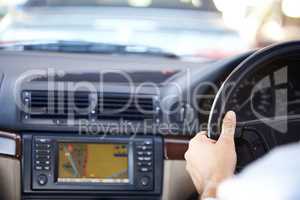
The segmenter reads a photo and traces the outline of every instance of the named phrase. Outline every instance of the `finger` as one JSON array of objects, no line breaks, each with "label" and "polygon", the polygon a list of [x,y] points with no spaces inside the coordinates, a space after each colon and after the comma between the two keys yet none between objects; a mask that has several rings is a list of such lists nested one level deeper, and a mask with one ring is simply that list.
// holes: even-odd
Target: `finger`
[{"label": "finger", "polygon": [[201,135],[200,139],[201,139],[202,142],[215,143],[216,143],[216,140],[214,140],[210,138],[206,135]]},{"label": "finger", "polygon": [[204,131],[201,131],[201,132],[195,135],[189,142],[189,147],[193,145],[191,144],[197,143],[198,143],[198,142],[203,140],[203,136],[204,136],[208,133]]},{"label": "finger", "polygon": [[207,136],[207,131],[202,131],[198,133],[197,133],[195,137],[196,138],[200,138],[204,136]]},{"label": "finger", "polygon": [[187,150],[184,155],[185,160],[188,161],[189,159],[189,150]]},{"label": "finger", "polygon": [[207,141],[213,144],[214,144],[218,141],[208,138],[207,138]]},{"label": "finger", "polygon": [[234,112],[232,111],[228,111],[230,112],[227,112],[223,120],[222,127],[222,129],[218,142],[234,142],[234,136],[236,125],[236,116]]},{"label": "finger", "polygon": [[192,144],[199,144],[199,142],[204,143],[210,143],[215,144],[216,142],[216,140],[211,139],[207,136],[207,132],[205,131],[203,131],[199,133],[190,141],[189,146],[189,147],[194,145],[190,145]]}]

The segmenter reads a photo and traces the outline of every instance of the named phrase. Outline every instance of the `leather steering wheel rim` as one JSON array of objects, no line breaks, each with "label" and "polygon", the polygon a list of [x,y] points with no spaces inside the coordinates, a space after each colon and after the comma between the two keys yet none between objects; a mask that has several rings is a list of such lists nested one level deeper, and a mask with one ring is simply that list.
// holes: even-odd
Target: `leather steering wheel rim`
[{"label": "leather steering wheel rim", "polygon": [[293,41],[270,46],[257,51],[246,59],[235,68],[223,83],[216,96],[213,103],[212,108],[210,112],[208,124],[208,135],[210,138],[217,139],[221,130],[221,125],[223,117],[225,113],[228,109],[227,103],[233,93],[239,84],[246,78],[248,74],[256,70],[258,70],[266,66],[266,64],[285,58],[285,57],[300,54],[300,41]]}]

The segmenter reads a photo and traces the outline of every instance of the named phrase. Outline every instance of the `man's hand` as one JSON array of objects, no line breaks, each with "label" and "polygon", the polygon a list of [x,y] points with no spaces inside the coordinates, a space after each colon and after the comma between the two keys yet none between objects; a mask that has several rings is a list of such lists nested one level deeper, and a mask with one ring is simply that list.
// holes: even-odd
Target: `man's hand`
[{"label": "man's hand", "polygon": [[188,150],[185,154],[185,158],[187,162],[186,167],[187,170],[190,175],[199,194],[203,193],[201,197],[215,197],[216,188],[223,180],[232,176],[234,172],[237,160],[236,155],[234,140],[234,135],[236,124],[236,117],[234,111],[230,111],[224,116],[222,127],[222,131],[218,140],[218,141],[213,140],[208,138],[205,131],[198,134],[190,141]]}]

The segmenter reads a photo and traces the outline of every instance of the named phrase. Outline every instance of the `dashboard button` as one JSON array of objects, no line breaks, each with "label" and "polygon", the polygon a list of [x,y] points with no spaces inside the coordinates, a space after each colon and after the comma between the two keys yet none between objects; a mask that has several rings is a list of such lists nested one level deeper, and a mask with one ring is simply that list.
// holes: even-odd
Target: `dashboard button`
[{"label": "dashboard button", "polygon": [[36,167],[35,165],[35,170],[42,170],[42,166],[38,165]]},{"label": "dashboard button", "polygon": [[144,157],[143,160],[147,161],[151,161],[152,160],[151,157]]},{"label": "dashboard button", "polygon": [[143,145],[139,145],[135,147],[137,148],[137,150],[143,151],[152,150],[152,146]]},{"label": "dashboard button", "polygon": [[46,150],[51,148],[51,145],[49,144],[40,143],[36,143],[35,145],[36,149],[42,150]]},{"label": "dashboard button", "polygon": [[143,145],[141,145],[137,146],[138,151],[139,150],[143,150],[143,151],[147,150],[147,146]]},{"label": "dashboard button", "polygon": [[137,164],[139,167],[144,166],[152,167],[150,166],[152,166],[152,162],[137,162]]},{"label": "dashboard button", "polygon": [[48,160],[40,161],[42,160],[37,160],[36,159],[35,164],[40,165],[50,165],[50,161]]},{"label": "dashboard button", "polygon": [[147,147],[146,146],[142,146],[142,150],[147,150]]},{"label": "dashboard button", "polygon": [[151,169],[146,167],[142,167],[141,169],[140,167],[140,172],[147,172],[151,171]]},{"label": "dashboard button", "polygon": [[50,159],[50,155],[37,155],[35,156],[36,160],[42,160],[40,161],[45,160],[49,160]]},{"label": "dashboard button", "polygon": [[144,161],[144,157],[138,157],[138,159],[137,157],[138,161]]},{"label": "dashboard button", "polygon": [[37,179],[37,183],[40,185],[44,185],[47,184],[48,179],[46,175],[44,174],[40,174]]},{"label": "dashboard button", "polygon": [[50,154],[50,150],[35,150],[36,154],[42,155],[49,154]]},{"label": "dashboard button", "polygon": [[50,139],[42,138],[38,138],[40,139],[36,139],[36,143],[39,143],[48,144],[52,141]]},{"label": "dashboard button", "polygon": [[48,160],[46,161],[45,162],[46,165],[50,165],[50,161]]},{"label": "dashboard button", "polygon": [[149,185],[150,181],[149,177],[145,176],[141,178],[140,181],[140,185],[145,186]]}]

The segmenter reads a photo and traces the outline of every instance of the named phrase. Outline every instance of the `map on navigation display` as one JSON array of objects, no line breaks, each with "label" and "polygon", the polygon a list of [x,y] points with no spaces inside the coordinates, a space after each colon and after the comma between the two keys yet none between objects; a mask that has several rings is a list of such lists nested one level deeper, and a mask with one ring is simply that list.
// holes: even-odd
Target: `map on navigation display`
[{"label": "map on navigation display", "polygon": [[101,143],[103,144],[81,143],[59,143],[59,159],[58,178],[58,182],[91,182],[114,183],[129,183],[128,172],[128,151],[127,144],[109,144]]}]

